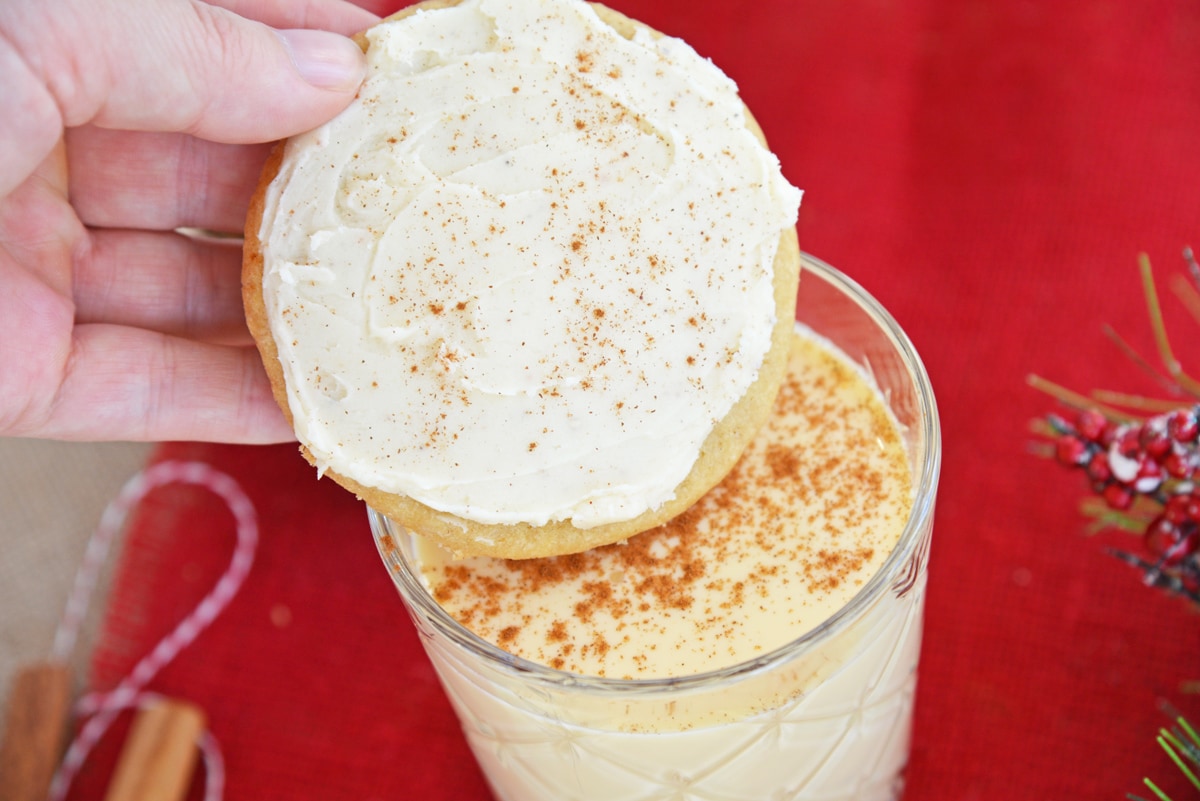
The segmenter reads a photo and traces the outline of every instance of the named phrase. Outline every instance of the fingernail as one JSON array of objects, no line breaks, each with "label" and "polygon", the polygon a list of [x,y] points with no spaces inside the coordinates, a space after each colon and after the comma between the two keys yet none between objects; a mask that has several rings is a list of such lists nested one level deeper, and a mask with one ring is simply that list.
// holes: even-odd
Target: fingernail
[{"label": "fingernail", "polygon": [[361,49],[350,39],[330,32],[304,29],[277,31],[284,44],[298,73],[310,84],[319,88],[333,90],[353,90],[360,84],[365,73],[365,60]]}]

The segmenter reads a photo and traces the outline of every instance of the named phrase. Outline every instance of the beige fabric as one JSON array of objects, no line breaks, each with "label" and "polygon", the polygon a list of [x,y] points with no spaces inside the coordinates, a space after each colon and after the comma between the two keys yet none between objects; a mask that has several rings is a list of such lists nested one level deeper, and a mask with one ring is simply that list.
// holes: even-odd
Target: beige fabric
[{"label": "beige fabric", "polygon": [[[103,510],[127,479],[143,466],[152,446],[144,443],[70,443],[0,438],[0,699],[7,699],[12,674],[19,664],[49,657],[54,634],[83,552]],[[87,627],[73,658],[77,682],[84,677],[90,632],[98,623],[106,582],[102,581],[92,605]]]}]

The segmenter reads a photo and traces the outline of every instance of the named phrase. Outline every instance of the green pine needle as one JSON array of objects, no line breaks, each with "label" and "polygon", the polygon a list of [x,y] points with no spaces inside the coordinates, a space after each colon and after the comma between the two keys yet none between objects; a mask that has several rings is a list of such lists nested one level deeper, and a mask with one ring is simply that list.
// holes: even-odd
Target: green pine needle
[{"label": "green pine needle", "polygon": [[1200,780],[1186,762],[1185,758],[1194,764],[1199,764],[1197,756],[1197,741],[1195,732],[1184,718],[1180,717],[1175,720],[1185,730],[1192,743],[1181,741],[1178,730],[1174,731],[1160,730],[1160,735],[1157,739],[1160,745],[1193,786],[1200,791]]},{"label": "green pine needle", "polygon": [[[1151,790],[1159,801],[1171,801],[1171,799],[1156,786],[1148,777],[1143,780],[1147,788]],[[1146,801],[1148,800],[1128,793],[1127,798],[1130,801]]]},{"label": "green pine needle", "polygon": [[[1191,766],[1200,767],[1200,736],[1190,723],[1181,715],[1176,714],[1174,720],[1178,727],[1170,730],[1162,727],[1156,741],[1176,766],[1196,789],[1200,792],[1200,779]],[[1143,783],[1153,794],[1156,801],[1173,801],[1170,797],[1148,778],[1144,778]],[[1146,801],[1148,800],[1133,794],[1126,794],[1127,801]],[[1163,702],[1164,711],[1170,710],[1170,705]]]},{"label": "green pine needle", "polygon": [[[1200,791],[1200,781],[1187,765],[1174,746],[1178,746],[1178,740],[1169,732],[1162,730],[1161,735],[1156,740],[1181,771],[1196,788]],[[1179,750],[1183,750],[1180,746]]]},{"label": "green pine needle", "polygon": [[1177,723],[1187,735],[1191,742],[1187,744],[1190,758],[1194,763],[1200,765],[1200,737],[1187,720],[1180,715],[1176,720]]}]

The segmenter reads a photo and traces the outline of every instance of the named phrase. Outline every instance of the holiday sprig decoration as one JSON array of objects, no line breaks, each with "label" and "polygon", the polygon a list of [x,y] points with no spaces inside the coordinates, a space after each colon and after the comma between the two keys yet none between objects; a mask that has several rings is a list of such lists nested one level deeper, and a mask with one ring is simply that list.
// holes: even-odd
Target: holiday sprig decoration
[{"label": "holiday sprig decoration", "polygon": [[[1161,369],[1156,368],[1109,328],[1106,333],[1128,357],[1152,375],[1169,398],[1157,399],[1098,389],[1085,396],[1033,375],[1029,383],[1065,404],[1069,412],[1048,414],[1035,428],[1050,440],[1050,451],[1060,463],[1085,473],[1093,494],[1081,506],[1093,530],[1116,529],[1140,536],[1141,545],[1138,549],[1110,548],[1108,552],[1139,571],[1145,583],[1186,599],[1200,607],[1200,382],[1186,374],[1169,341],[1149,259],[1144,254],[1140,260],[1142,284]],[[1200,268],[1190,248],[1183,251],[1188,274],[1171,283],[1173,292],[1200,326]]]},{"label": "holiday sprig decoration", "polygon": [[[1192,725],[1179,713],[1169,709],[1164,709],[1172,718],[1175,725],[1170,728],[1161,728],[1156,740],[1172,762],[1196,790],[1200,792],[1200,778],[1197,774],[1200,770],[1200,736]],[[1143,783],[1158,801],[1172,801],[1170,797],[1149,778],[1144,778]],[[1130,801],[1149,801],[1143,797],[1130,793],[1125,797]]]},{"label": "holiday sprig decoration", "polygon": [[[1200,609],[1200,382],[1188,375],[1171,347],[1149,259],[1144,253],[1139,260],[1143,291],[1161,368],[1157,368],[1108,327],[1105,332],[1124,354],[1154,378],[1167,397],[1163,400],[1098,389],[1084,396],[1037,376],[1030,376],[1029,383],[1060,401],[1070,411],[1050,414],[1035,423],[1035,429],[1046,438],[1046,454],[1085,475],[1092,493],[1080,506],[1093,531],[1113,529],[1133,534],[1142,540],[1138,549],[1110,548],[1108,552],[1139,571],[1145,583],[1187,600]],[[1156,741],[1191,785],[1200,792],[1200,737],[1184,716],[1172,712],[1174,727],[1161,729]],[[1170,289],[1200,327],[1200,268],[1190,247],[1183,252],[1187,275],[1175,275]],[[1157,784],[1147,777],[1143,783],[1155,801],[1173,801]],[[1131,793],[1127,801],[1149,801]]]},{"label": "holiday sprig decoration", "polygon": [[1106,502],[1108,510],[1084,507],[1097,522],[1142,534],[1144,556],[1128,550],[1110,549],[1115,556],[1140,570],[1146,583],[1186,598],[1200,606],[1200,462],[1200,405],[1193,405],[1137,422],[1115,422],[1096,409],[1082,409],[1070,418],[1051,413],[1047,419],[1056,439],[1056,457],[1062,464],[1084,470],[1094,493]]}]

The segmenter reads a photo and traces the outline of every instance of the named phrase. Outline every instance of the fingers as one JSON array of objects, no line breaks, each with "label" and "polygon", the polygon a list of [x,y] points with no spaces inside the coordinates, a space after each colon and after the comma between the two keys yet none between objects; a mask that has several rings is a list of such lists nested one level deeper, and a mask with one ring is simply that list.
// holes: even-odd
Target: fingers
[{"label": "fingers", "polygon": [[0,154],[0,197],[6,196],[32,172],[34,167],[45,160],[57,143],[61,129],[59,111],[52,96],[25,62],[20,54],[4,37],[0,35],[0,83],[0,107],[7,110],[0,118],[0,140],[3,144],[3,150]]},{"label": "fingers", "polygon": [[[365,29],[378,20],[377,14],[366,9],[367,3],[350,3],[339,0],[209,0],[214,5],[220,6],[241,16],[259,21],[276,28],[310,28],[332,31],[345,35],[351,35]],[[392,0],[394,4],[403,0]]]},{"label": "fingers", "polygon": [[143,330],[107,325],[77,326],[64,378],[51,409],[29,430],[8,433],[63,439],[164,441],[178,440],[263,443],[290,441],[295,437],[275,402],[256,349],[197,343]]},{"label": "fingers", "polygon": [[[93,38],[96,59],[121,76],[120,82],[107,87],[107,96],[92,120],[98,124],[118,128],[183,131],[213,141],[258,142],[275,139],[317,126],[343,108],[352,98],[364,74],[364,55],[350,39],[329,32],[301,29],[278,31],[201,2],[156,2],[144,4],[110,0],[110,6],[140,13],[144,18],[130,21],[137,42],[121,41],[120,30],[104,41]],[[131,60],[128,47],[139,46]]]},{"label": "fingers", "polygon": [[240,288],[241,250],[237,245],[195,239],[178,234],[104,230],[92,232],[91,245],[76,261],[73,290],[77,323],[108,323],[136,327],[196,340],[245,345],[251,342],[246,326]]},{"label": "fingers", "polygon": [[185,225],[232,233],[241,232],[250,199],[270,145],[243,146],[214,143],[179,134],[116,131],[89,126],[68,130],[66,141],[70,170],[70,198],[81,220],[88,226],[171,230]]},{"label": "fingers", "polygon": [[[230,142],[261,142],[283,137],[319,125],[349,103],[364,73],[363,54],[351,40],[336,33],[304,29],[276,30],[226,10],[194,0],[66,0],[54,4],[38,0],[10,0],[0,20],[0,37],[12,42],[27,72],[17,75],[25,83],[31,73],[48,91],[61,113],[60,129],[90,122],[112,128],[188,132],[207,139]],[[19,89],[32,98],[37,87]],[[12,132],[12,123],[6,123],[5,138]],[[345,27],[357,27],[360,17]]]}]

